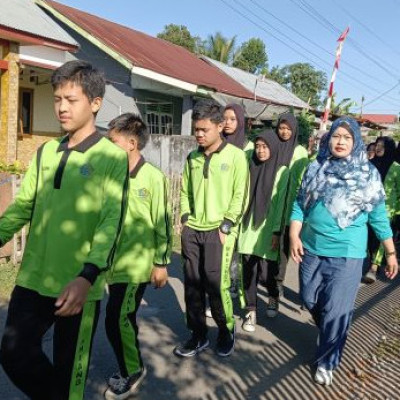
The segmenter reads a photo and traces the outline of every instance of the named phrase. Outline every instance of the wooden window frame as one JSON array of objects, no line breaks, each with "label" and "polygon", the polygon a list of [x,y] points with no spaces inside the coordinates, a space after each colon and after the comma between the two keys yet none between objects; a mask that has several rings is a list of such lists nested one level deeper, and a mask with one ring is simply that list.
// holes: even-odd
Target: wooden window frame
[{"label": "wooden window frame", "polygon": [[[20,137],[24,135],[30,135],[30,137],[33,133],[33,123],[34,101],[34,89],[30,88],[26,88],[20,87],[19,92],[18,114],[18,124],[20,128],[18,131],[18,134]],[[27,92],[31,94],[30,111],[30,119],[29,123],[30,123],[31,132],[24,132],[23,122],[22,115],[22,103],[23,93]]]}]

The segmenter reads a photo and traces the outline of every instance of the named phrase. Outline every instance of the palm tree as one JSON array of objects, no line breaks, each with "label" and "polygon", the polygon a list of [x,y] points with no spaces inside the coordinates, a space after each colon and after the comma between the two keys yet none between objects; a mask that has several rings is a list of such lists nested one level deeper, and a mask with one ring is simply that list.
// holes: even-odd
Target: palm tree
[{"label": "palm tree", "polygon": [[[337,104],[336,99],[336,93],[333,93],[332,97],[331,106],[331,111],[329,111],[333,114],[340,115],[348,115],[352,114],[350,111],[350,109],[357,106],[357,103],[349,98],[344,98],[340,101]],[[326,104],[326,102],[327,98],[324,99],[324,104]]]},{"label": "palm tree", "polygon": [[230,39],[225,37],[218,31],[215,35],[209,35],[208,40],[207,48],[208,46],[207,56],[218,61],[222,62],[226,64],[230,63],[233,57],[233,54],[235,49],[236,35]]}]

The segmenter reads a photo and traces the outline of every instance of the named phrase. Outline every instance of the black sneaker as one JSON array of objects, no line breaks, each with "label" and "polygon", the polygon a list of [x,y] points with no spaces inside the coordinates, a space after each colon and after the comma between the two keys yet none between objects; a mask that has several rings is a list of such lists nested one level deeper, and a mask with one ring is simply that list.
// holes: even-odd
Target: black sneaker
[{"label": "black sneaker", "polygon": [[222,357],[227,357],[233,353],[235,344],[235,325],[232,332],[224,332],[223,334],[219,334],[217,340],[217,345],[216,350],[218,355]]},{"label": "black sneaker", "polygon": [[122,400],[127,398],[131,396],[137,389],[142,382],[147,372],[144,366],[140,371],[132,375],[127,378],[121,378],[118,382],[116,381],[114,385],[109,387],[106,391],[104,395],[107,400]]},{"label": "black sneaker", "polygon": [[192,357],[208,348],[209,346],[209,340],[206,338],[200,339],[194,336],[192,336],[187,342],[182,345],[175,347],[174,351],[173,351],[176,356],[183,357]]}]

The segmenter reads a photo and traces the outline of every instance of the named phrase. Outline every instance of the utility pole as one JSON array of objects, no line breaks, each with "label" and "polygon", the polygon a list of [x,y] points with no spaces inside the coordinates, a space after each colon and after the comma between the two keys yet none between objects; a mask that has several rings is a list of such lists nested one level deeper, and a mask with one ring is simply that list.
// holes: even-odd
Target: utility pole
[{"label": "utility pole", "polygon": [[363,112],[363,106],[365,99],[364,95],[362,95],[361,100],[361,105],[360,114],[360,118],[362,118]]}]

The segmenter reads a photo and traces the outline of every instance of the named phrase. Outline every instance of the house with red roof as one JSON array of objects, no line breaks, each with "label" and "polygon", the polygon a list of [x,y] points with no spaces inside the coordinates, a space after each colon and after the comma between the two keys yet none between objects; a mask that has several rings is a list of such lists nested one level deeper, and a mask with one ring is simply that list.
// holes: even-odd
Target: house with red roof
[{"label": "house with red roof", "polygon": [[399,116],[394,114],[363,114],[361,119],[365,119],[377,124],[386,126],[391,125],[397,124],[399,121]]},{"label": "house with red roof", "polygon": [[8,0],[2,3],[0,17],[0,112],[1,117],[0,128],[0,163],[11,164],[18,159],[27,166],[35,150],[39,145],[53,137],[61,135],[60,126],[53,112],[53,94],[49,79],[53,70],[65,62],[68,54],[72,53],[78,49],[78,43],[62,29],[31,0]]},{"label": "house with red roof", "polygon": [[107,91],[112,92],[114,96],[106,101],[104,109],[97,119],[98,126],[105,128],[110,120],[122,111],[126,111],[126,107],[121,107],[121,94],[134,100],[135,105],[131,107],[131,111],[138,110],[147,123],[151,134],[191,135],[191,111],[195,97],[211,97],[212,93],[218,92],[238,98],[253,99],[252,93],[217,68],[207,63],[184,48],[116,23],[54,1],[37,0],[37,4],[80,44],[79,51],[72,56],[86,60],[104,70],[108,82]]}]

